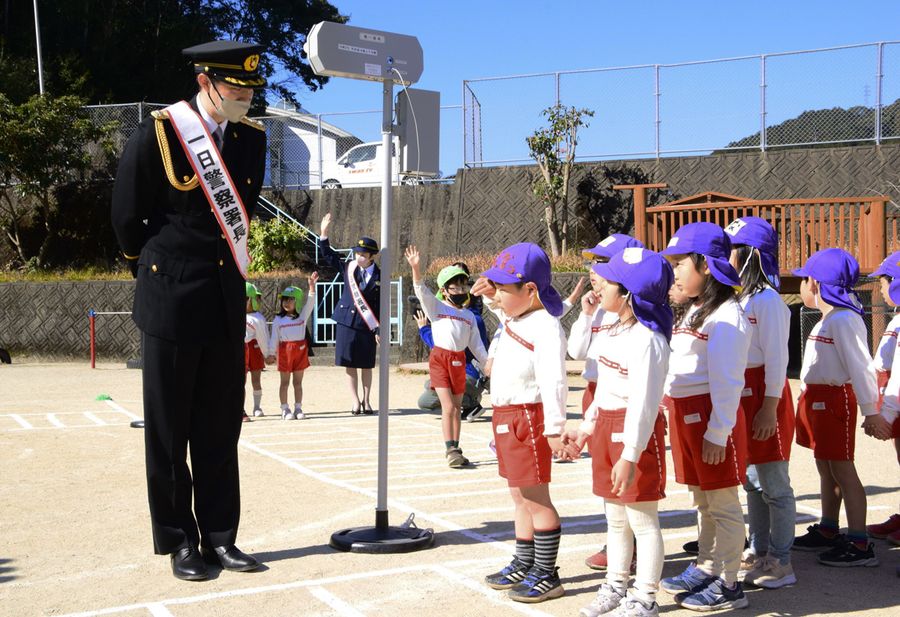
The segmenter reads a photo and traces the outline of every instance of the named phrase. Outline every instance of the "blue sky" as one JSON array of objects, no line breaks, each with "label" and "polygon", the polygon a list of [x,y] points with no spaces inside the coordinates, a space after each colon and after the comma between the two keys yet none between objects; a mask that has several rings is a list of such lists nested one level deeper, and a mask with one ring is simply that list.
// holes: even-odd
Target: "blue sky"
[{"label": "blue sky", "polygon": [[[612,3],[580,1],[416,1],[332,0],[341,12],[350,16],[351,25],[417,36],[424,50],[425,72],[416,87],[440,91],[442,105],[461,105],[463,80],[497,76],[579,69],[672,63],[774,53],[900,39],[900,3],[889,1],[757,1],[753,2],[705,1]],[[716,147],[759,130],[759,62],[750,61],[672,70],[663,74],[661,135],[664,149]],[[875,62],[872,48],[835,54],[772,59],[767,66],[769,124],[791,117],[804,108],[874,104]],[[653,80],[651,70],[566,78],[561,102],[595,109],[596,133],[587,132],[578,152],[601,154],[638,151],[653,145]],[[520,158],[525,136],[541,125],[540,110],[553,102],[552,80],[474,83],[476,94],[482,103],[484,159]],[[334,78],[321,92],[298,92],[302,105],[312,113],[345,112],[380,108],[380,88],[374,83]],[[462,162],[462,116],[459,110],[442,113],[441,167],[449,174]],[[900,47],[896,45],[885,56],[884,105],[900,97]],[[375,115],[326,118],[369,140],[380,139],[378,119]],[[609,90],[620,93],[617,101],[593,98],[592,93]]]}]

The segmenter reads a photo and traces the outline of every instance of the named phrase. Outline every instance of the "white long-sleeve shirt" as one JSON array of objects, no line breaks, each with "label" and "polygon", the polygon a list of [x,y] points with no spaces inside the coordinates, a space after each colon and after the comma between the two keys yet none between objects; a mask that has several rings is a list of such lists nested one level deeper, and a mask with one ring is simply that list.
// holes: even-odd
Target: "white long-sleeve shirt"
[{"label": "white long-sleeve shirt", "polygon": [[583,433],[592,433],[599,410],[626,409],[623,437],[624,448],[622,458],[632,462],[637,462],[648,443],[658,415],[669,365],[670,352],[669,343],[662,334],[651,330],[638,321],[623,329],[616,321],[613,326],[598,333],[591,347],[597,350],[596,360],[598,373],[598,382],[604,385],[598,389],[581,427]]},{"label": "white long-sleeve shirt", "polygon": [[854,390],[860,410],[864,416],[877,414],[876,407],[878,397],[876,376],[874,364],[869,355],[866,327],[860,315],[850,309],[834,308],[814,326],[806,341],[801,372],[801,380],[803,384],[814,384],[838,386],[850,383]]},{"label": "white long-sleeve shirt", "polygon": [[289,315],[275,317],[272,322],[270,342],[269,355],[275,355],[280,342],[293,342],[305,340],[306,336],[306,324],[315,304],[316,293],[310,293],[305,304],[301,309],[297,317],[293,318]]},{"label": "white long-sleeve shirt", "polygon": [[[881,348],[886,338],[893,342],[894,350],[891,351],[892,357],[892,363],[887,370],[890,370],[890,377],[885,387],[883,402],[881,410],[881,414],[889,424],[892,424],[900,414],[900,354],[896,353],[896,348],[900,342],[897,338],[893,337],[882,337],[882,343],[879,347],[879,354],[876,354],[876,361],[882,350]],[[890,322],[893,324],[896,318]]]},{"label": "white long-sleeve shirt", "polygon": [[891,371],[896,349],[898,345],[898,333],[900,333],[900,313],[896,313],[890,321],[881,338],[874,358],[874,365],[876,370],[883,371]]},{"label": "white long-sleeve shirt", "polygon": [[597,375],[596,354],[589,352],[591,345],[602,327],[617,322],[618,316],[614,313],[609,313],[599,307],[591,316],[582,311],[571,327],[567,343],[567,353],[573,360],[585,360],[585,365],[581,376],[588,381],[597,381]]},{"label": "white long-sleeve shirt", "polygon": [[684,398],[708,393],[712,401],[712,411],[704,437],[709,442],[724,447],[736,421],[736,415],[743,389],[749,342],[749,324],[737,300],[728,300],[718,307],[704,322],[697,331],[688,328],[692,316],[697,310],[696,305],[690,308],[681,322],[674,329],[671,344],[672,349],[666,385],[666,393],[673,398]]},{"label": "white long-sleeve shirt", "polygon": [[788,343],[790,324],[790,311],[778,293],[769,286],[760,291],[742,299],[741,305],[749,323],[750,340],[747,363],[748,368],[765,366],[765,397],[781,398],[784,386],[789,358]]},{"label": "white long-sleeve shirt", "polygon": [[545,435],[560,435],[565,428],[566,412],[567,380],[565,366],[565,336],[559,320],[543,309],[539,309],[519,318],[506,320],[505,315],[502,322],[504,326],[499,337],[491,345],[493,361],[491,377],[491,401],[494,406],[539,403],[543,404]]},{"label": "white long-sleeve shirt", "polygon": [[268,349],[268,336],[265,318],[259,311],[246,314],[246,320],[245,343],[248,343],[255,339],[257,341],[259,348],[262,353],[266,353]]},{"label": "white long-sleeve shirt", "polygon": [[467,309],[460,309],[439,300],[422,282],[413,285],[414,292],[419,300],[426,317],[431,321],[433,342],[436,347],[458,352],[470,349],[476,360],[482,365],[487,361],[487,352],[481,339],[475,318],[473,313]]}]

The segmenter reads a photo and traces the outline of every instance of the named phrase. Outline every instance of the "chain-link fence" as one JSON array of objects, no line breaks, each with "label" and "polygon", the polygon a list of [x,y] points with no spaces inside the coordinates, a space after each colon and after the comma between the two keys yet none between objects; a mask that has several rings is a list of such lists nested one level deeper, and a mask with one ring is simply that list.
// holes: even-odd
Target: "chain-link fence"
[{"label": "chain-link fence", "polygon": [[765,150],[778,147],[841,143],[878,143],[900,138],[900,40],[824,49],[695,62],[594,69],[466,80],[463,84],[463,123],[464,163],[466,167],[531,162],[525,139],[545,123],[540,112],[555,104],[594,110],[589,127],[579,130],[578,160],[591,160],[669,155],[743,149]]},{"label": "chain-link fence", "polygon": [[[296,189],[380,186],[383,176],[381,157],[380,110],[323,114],[312,114],[270,106],[266,116],[257,118],[267,129],[268,147],[265,188]],[[116,123],[117,129],[112,137],[117,154],[140,123],[151,111],[163,108],[164,104],[134,103],[133,104],[88,106],[87,110],[97,124]],[[446,157],[445,142],[460,145],[461,106],[441,106],[440,117],[441,149]],[[442,171],[424,174],[407,171],[399,154],[399,141],[395,138],[392,167],[395,184],[417,184],[441,181],[445,175]]]}]

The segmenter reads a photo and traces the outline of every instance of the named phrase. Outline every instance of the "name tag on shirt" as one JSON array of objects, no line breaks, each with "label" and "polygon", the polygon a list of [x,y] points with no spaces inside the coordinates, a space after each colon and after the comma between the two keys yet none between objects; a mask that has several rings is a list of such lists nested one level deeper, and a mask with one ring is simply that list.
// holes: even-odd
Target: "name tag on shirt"
[{"label": "name tag on shirt", "polygon": [[624,440],[624,433],[612,433],[610,437],[611,441],[614,443],[622,443]]},{"label": "name tag on shirt", "polygon": [[741,397],[745,397],[752,396],[753,393],[752,388],[745,388],[742,390]]},{"label": "name tag on shirt", "polygon": [[501,425],[498,425],[496,429],[496,433],[499,434],[505,434],[509,433],[509,425],[505,424]]},{"label": "name tag on shirt", "polygon": [[824,402],[813,402],[812,407],[812,409],[818,411],[822,411],[826,410],[826,403]]},{"label": "name tag on shirt", "polygon": [[695,413],[684,416],[684,424],[690,424],[699,423],[701,420],[701,416],[699,413]]}]

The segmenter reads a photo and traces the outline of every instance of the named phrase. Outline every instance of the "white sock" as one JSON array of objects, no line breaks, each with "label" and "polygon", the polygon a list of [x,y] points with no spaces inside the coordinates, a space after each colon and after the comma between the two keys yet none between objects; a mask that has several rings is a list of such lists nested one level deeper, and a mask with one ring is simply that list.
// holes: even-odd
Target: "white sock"
[{"label": "white sock", "polygon": [[260,404],[262,396],[262,390],[254,390],[253,395],[254,409],[261,409]]},{"label": "white sock", "polygon": [[298,402],[294,404],[294,410],[297,411],[301,411],[301,404]]}]

